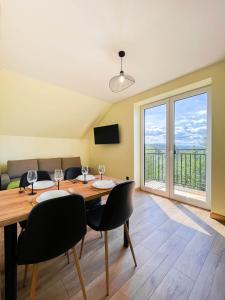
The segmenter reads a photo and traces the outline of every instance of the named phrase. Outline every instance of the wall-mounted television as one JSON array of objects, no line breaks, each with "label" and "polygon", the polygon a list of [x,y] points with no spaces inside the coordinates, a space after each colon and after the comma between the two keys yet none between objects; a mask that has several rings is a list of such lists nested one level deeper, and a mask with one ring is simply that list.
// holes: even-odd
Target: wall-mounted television
[{"label": "wall-mounted television", "polygon": [[112,125],[97,127],[94,128],[94,132],[95,144],[115,144],[119,143],[119,128],[118,124],[112,124]]}]

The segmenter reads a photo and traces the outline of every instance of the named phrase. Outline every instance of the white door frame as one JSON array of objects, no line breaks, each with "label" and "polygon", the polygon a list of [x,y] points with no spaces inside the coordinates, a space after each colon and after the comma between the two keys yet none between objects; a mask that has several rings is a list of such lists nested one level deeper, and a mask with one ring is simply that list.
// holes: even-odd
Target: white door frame
[{"label": "white door frame", "polygon": [[[211,92],[209,87],[204,87],[177,95],[170,98],[170,127],[170,138],[169,138],[171,142],[170,149],[170,182],[169,184],[170,198],[207,209],[210,209],[211,205],[211,147]],[[176,101],[185,99],[186,98],[197,95],[203,93],[207,93],[207,132],[206,155],[206,200],[204,201],[198,200],[193,198],[180,196],[174,193],[173,179],[174,169],[174,111],[174,105]]]},{"label": "white door frame", "polygon": [[[166,100],[162,100],[150,103],[141,107],[141,159],[141,189],[148,192],[152,193],[156,193],[161,196],[168,197],[169,197],[169,181],[170,183],[169,176],[170,176],[169,169],[169,148],[170,150],[169,143],[169,109],[170,111],[168,99],[164,99]],[[144,183],[145,177],[144,164],[145,154],[144,156],[145,148],[145,122],[144,117],[145,109],[156,107],[162,105],[166,105],[166,157],[166,175],[165,173],[166,181],[166,191],[162,191],[150,188],[145,186]]]},{"label": "white door frame", "polygon": [[[203,87],[187,92],[174,96],[168,98],[163,100],[152,102],[148,104],[141,107],[141,189],[145,191],[149,192],[163,196],[183,202],[204,208],[210,209],[211,205],[211,87]],[[207,128],[206,163],[206,201],[203,201],[192,198],[184,197],[174,194],[173,182],[174,162],[174,105],[175,101],[184,99],[196,95],[203,93],[207,93]],[[166,104],[167,114],[166,113],[167,121],[167,127],[166,132],[167,136],[166,155],[166,192],[160,191],[153,189],[144,186],[144,133],[144,113],[145,109],[154,107],[165,104]]]}]

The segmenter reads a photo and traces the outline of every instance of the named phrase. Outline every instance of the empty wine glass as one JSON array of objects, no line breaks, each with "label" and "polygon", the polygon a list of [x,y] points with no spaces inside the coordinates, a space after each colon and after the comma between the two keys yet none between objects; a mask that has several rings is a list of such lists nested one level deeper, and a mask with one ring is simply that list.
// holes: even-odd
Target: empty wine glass
[{"label": "empty wine glass", "polygon": [[84,177],[84,181],[83,182],[84,184],[87,183],[86,177],[88,173],[88,166],[82,166],[81,171]]},{"label": "empty wine glass", "polygon": [[32,191],[31,191],[30,195],[35,195],[36,193],[35,194],[33,190],[33,186],[34,182],[38,181],[37,180],[37,171],[35,170],[28,170],[27,175],[27,179],[28,183],[30,183],[32,187]]},{"label": "empty wine glass", "polygon": [[61,182],[64,178],[63,170],[61,169],[55,169],[54,176],[55,181],[58,183],[58,189],[59,191],[59,186],[60,180]]},{"label": "empty wine glass", "polygon": [[105,172],[105,165],[99,165],[98,167],[98,171],[100,175],[101,181],[103,176],[103,175]]}]

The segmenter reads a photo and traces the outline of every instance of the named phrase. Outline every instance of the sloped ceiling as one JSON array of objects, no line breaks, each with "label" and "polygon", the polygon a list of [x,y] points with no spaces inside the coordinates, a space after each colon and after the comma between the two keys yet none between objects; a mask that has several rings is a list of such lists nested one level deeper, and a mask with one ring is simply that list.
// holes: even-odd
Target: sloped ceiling
[{"label": "sloped ceiling", "polygon": [[[225,58],[225,0],[190,0],[186,1],[176,0],[69,0],[0,0],[1,6],[1,63],[3,67],[31,77],[62,86],[105,101],[114,102],[135,94]],[[108,89],[108,80],[119,71],[119,61],[116,53],[122,49],[126,51],[127,55],[124,61],[124,70],[136,78],[136,83],[124,92],[115,94]]]},{"label": "sloped ceiling", "polygon": [[43,137],[70,138],[82,138],[90,126],[109,108],[110,104],[92,97],[89,97],[76,92],[53,85],[42,81],[34,80],[28,77],[19,75],[15,73],[4,70],[0,70],[0,135]]}]

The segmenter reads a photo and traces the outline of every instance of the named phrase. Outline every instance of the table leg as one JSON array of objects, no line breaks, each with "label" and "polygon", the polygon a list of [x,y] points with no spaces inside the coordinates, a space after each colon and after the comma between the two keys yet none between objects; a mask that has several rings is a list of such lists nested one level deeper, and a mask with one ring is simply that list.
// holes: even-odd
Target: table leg
[{"label": "table leg", "polygon": [[[124,228],[124,247],[128,248],[129,245],[125,230]],[[128,228],[129,231],[129,218],[126,223]]]},{"label": "table leg", "polygon": [[16,258],[17,236],[17,224],[13,224],[4,227],[4,237],[5,259],[5,300],[16,300],[17,296],[17,265]]}]

